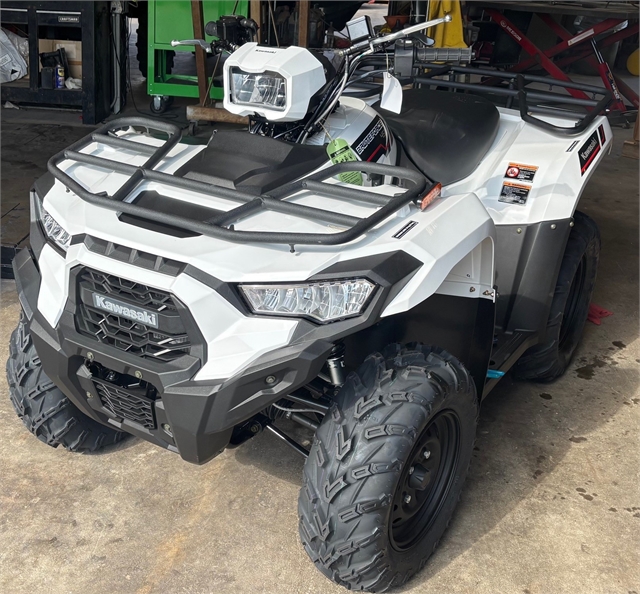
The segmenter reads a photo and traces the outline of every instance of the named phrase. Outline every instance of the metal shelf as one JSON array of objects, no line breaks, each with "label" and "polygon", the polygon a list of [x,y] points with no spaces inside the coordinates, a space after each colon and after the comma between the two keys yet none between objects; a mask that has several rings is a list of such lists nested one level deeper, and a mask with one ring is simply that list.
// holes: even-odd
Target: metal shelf
[{"label": "metal shelf", "polygon": [[[3,24],[26,25],[28,30],[29,48],[29,78],[1,85],[1,100],[19,103],[56,106],[81,107],[83,123],[93,125],[109,116],[110,80],[110,70],[111,48],[109,34],[109,2],[90,2],[59,1],[54,3],[45,1],[27,2],[4,0],[0,8],[0,20]],[[67,29],[79,29],[82,43],[82,90],[56,89],[44,89],[39,84],[39,29],[52,26]]]}]

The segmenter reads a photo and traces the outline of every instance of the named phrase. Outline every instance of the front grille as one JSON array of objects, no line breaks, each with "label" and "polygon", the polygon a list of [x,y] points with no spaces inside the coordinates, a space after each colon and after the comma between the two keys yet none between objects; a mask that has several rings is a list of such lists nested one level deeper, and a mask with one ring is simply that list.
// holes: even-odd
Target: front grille
[{"label": "front grille", "polygon": [[[78,304],[76,323],[78,332],[121,350],[144,358],[166,362],[172,361],[191,352],[191,343],[178,310],[178,301],[167,292],[85,267],[78,276]],[[92,300],[92,293],[115,299],[119,301],[157,314],[158,328],[95,307]]]},{"label": "front grille", "polygon": [[148,429],[154,429],[156,425],[153,413],[153,400],[142,393],[147,391],[138,387],[135,393],[132,389],[125,389],[110,383],[102,382],[94,379],[94,384],[102,405],[105,408],[115,417],[119,419],[126,419],[136,423]]}]

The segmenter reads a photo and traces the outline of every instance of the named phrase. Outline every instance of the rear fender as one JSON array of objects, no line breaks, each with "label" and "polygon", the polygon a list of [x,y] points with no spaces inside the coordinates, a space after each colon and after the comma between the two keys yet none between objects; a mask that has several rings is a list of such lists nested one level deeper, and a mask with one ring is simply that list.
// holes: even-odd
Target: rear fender
[{"label": "rear fender", "polygon": [[499,294],[497,301],[497,315],[496,324],[502,331],[535,333],[539,334],[539,340],[543,340],[550,309],[565,248],[573,224],[571,218],[549,221],[527,225],[502,225],[497,227],[496,282]]},{"label": "rear fender", "polygon": [[[569,136],[554,134],[522,121],[518,113],[513,110],[500,108],[500,128],[493,145],[477,168],[469,177],[443,188],[443,195],[458,194],[469,191],[475,193],[482,202],[498,226],[507,225],[520,226],[568,219],[572,217],[587,183],[611,147],[613,135],[606,117],[598,116],[587,130],[575,136]],[[519,186],[519,199],[511,202],[509,186]],[[572,120],[558,120],[547,118],[551,122],[567,127],[573,125]]]}]

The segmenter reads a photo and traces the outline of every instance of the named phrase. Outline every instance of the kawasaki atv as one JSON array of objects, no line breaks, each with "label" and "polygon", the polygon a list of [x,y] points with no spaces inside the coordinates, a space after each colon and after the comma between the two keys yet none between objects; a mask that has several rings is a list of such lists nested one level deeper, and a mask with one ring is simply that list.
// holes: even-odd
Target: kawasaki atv
[{"label": "kawasaki atv", "polygon": [[[181,129],[170,123],[135,117],[109,122],[54,157],[31,191],[31,243],[13,262],[23,315],[13,336],[7,369],[12,403],[28,429],[48,445],[88,453],[133,434],[200,464],[264,431],[274,433],[306,458],[299,500],[300,538],[313,563],[329,578],[349,588],[378,592],[404,583],[422,567],[435,548],[454,512],[471,458],[480,404],[508,369],[536,381],[552,381],[566,370],[582,333],[595,280],[600,244],[595,222],[575,210],[582,191],[612,141],[611,129],[602,113],[611,97],[607,90],[563,81],[474,69],[460,64],[470,56],[459,50],[435,50],[419,31],[443,21],[424,23],[384,37],[374,37],[367,20],[351,23],[353,46],[333,60],[307,49],[262,47],[252,42],[224,49],[225,108],[248,119],[248,130],[219,131],[205,144],[181,143]],[[285,417],[315,434],[309,452],[277,425]],[[557,91],[535,89],[541,82]]]}]

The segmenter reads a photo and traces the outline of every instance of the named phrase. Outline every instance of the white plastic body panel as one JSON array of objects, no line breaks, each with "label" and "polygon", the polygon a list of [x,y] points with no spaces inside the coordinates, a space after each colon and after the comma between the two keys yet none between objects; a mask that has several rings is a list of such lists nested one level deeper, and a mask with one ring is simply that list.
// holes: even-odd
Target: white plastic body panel
[{"label": "white plastic body panel", "polygon": [[[273,122],[289,122],[301,120],[307,113],[311,98],[326,82],[323,65],[309,50],[300,47],[276,48],[259,46],[252,42],[243,45],[225,61],[223,75],[225,93],[223,103],[225,109],[232,113],[243,116],[259,115]],[[235,67],[252,74],[258,74],[267,71],[276,72],[286,79],[286,107],[282,111],[256,105],[242,105],[231,102],[230,71]]]},{"label": "white plastic body panel", "polygon": [[[531,224],[546,221],[566,219],[572,216],[586,184],[611,144],[612,132],[606,116],[599,116],[585,132],[575,136],[553,134],[522,121],[517,111],[500,108],[500,127],[492,147],[478,167],[470,176],[443,189],[443,196],[471,191],[475,192],[497,225]],[[503,183],[511,181],[529,186],[530,190],[525,204],[509,204],[499,200]],[[505,175],[510,162],[537,167],[533,182],[529,183],[509,179]],[[595,133],[600,145],[597,153],[584,173],[581,172],[580,150]],[[575,121],[546,117],[546,121],[563,126],[571,126]],[[604,143],[600,138],[604,134]]]},{"label": "white plastic body panel", "polygon": [[495,299],[495,291],[493,287],[494,278],[494,242],[492,238],[487,238],[470,252],[452,269],[436,292],[440,294],[463,297],[470,297],[473,293],[478,292],[480,296]]},{"label": "white plastic body panel", "polygon": [[[300,282],[339,262],[402,250],[422,261],[422,266],[381,314],[385,317],[405,312],[435,293],[493,300],[495,224],[524,224],[571,217],[585,184],[611,142],[611,130],[605,118],[597,118],[590,129],[576,137],[554,136],[524,123],[511,110],[501,110],[500,129],[492,148],[471,177],[444,188],[443,195],[423,212],[409,205],[355,241],[343,246],[298,246],[294,254],[284,245],[231,243],[209,237],[178,238],[122,223],[115,212],[94,206],[75,196],[57,181],[44,199],[44,207],[73,235],[84,234],[189,264],[220,280],[231,283]],[[208,345],[208,361],[194,379],[223,379],[239,373],[267,351],[276,350],[288,344],[298,324],[297,320],[244,315],[212,290],[186,274],[172,277],[130,265],[90,252],[82,243],[70,247],[65,259],[46,245],[39,260],[42,278],[38,307],[50,324],[56,326],[68,297],[70,269],[84,265],[174,293],[190,310]],[[238,229],[301,232],[334,232],[340,230],[325,223],[267,211],[245,218],[237,225]],[[506,169],[511,161],[538,167],[525,205],[507,204],[498,201]],[[350,139],[365,130],[376,114],[360,100],[347,98],[331,121],[331,130]],[[126,176],[87,165],[65,163],[61,167],[93,192],[107,191],[111,196],[126,181]],[[363,218],[372,212],[368,205],[301,192],[294,201]],[[148,183],[138,188],[158,191],[166,196],[227,211],[236,205],[218,197]],[[156,168],[171,173],[197,154],[204,147],[178,144]],[[582,174],[578,150],[601,126],[604,139],[589,168]],[[119,161],[141,165],[145,159],[131,152],[93,144],[84,151]],[[368,189],[385,195],[397,194],[397,186],[384,185]],[[161,141],[138,134],[129,134],[129,139],[153,145]],[[411,223],[413,227],[405,233],[398,233]]]},{"label": "white plastic body panel", "polygon": [[327,120],[324,125],[324,130],[308,138],[305,144],[324,145],[334,139],[341,138],[347,141],[357,154],[359,149],[358,141],[372,125],[377,125],[377,119],[382,123],[388,146],[387,150],[371,159],[377,163],[396,165],[397,150],[396,144],[382,114],[380,114],[361,99],[344,96],[340,98],[340,104]]},{"label": "white plastic body panel", "polygon": [[[493,222],[477,197],[472,193],[449,196],[422,212],[409,205],[356,241],[338,248],[327,246],[299,246],[294,254],[285,245],[231,243],[208,237],[178,238],[122,223],[116,213],[88,204],[56,182],[44,199],[44,207],[73,235],[84,234],[189,264],[225,282],[244,283],[303,281],[335,263],[382,253],[404,250],[424,263],[413,278],[387,307],[382,315],[387,316],[407,310],[438,290],[458,263],[493,234]],[[69,273],[74,266],[83,265],[174,293],[188,307],[208,344],[208,361],[194,379],[223,379],[240,372],[265,352],[287,345],[298,323],[294,320],[269,317],[246,317],[208,287],[184,274],[174,277],[143,269],[91,252],[82,243],[72,245],[64,259],[49,247],[43,251],[42,278],[39,307],[51,325],[56,326],[68,297]],[[307,231],[338,231],[324,223],[269,212],[241,221],[242,229],[281,229]],[[81,180],[93,190],[114,193],[126,177],[84,165],[71,165],[67,162],[61,166],[76,179]],[[300,203],[311,204],[357,216],[366,216],[372,211],[368,205],[317,196],[307,192],[296,198]],[[175,198],[222,209],[234,207],[233,203],[199,193],[173,189],[153,183],[141,186],[140,190],[151,189]],[[157,168],[171,173],[203,147],[179,144]],[[116,160],[137,163],[139,159],[126,151],[92,145],[87,150]],[[468,281],[479,289],[467,296],[492,299],[491,295],[483,295],[479,287],[491,286],[491,278]],[[383,185],[369,190],[388,195],[397,193],[398,187]],[[411,221],[418,223],[400,238],[393,237]],[[154,144],[156,139],[138,135],[136,141]]]}]

